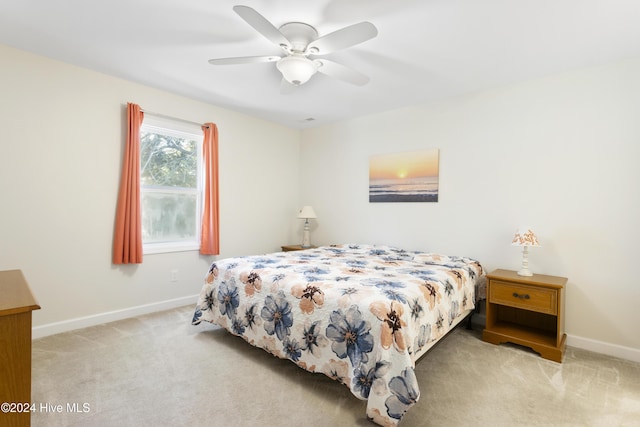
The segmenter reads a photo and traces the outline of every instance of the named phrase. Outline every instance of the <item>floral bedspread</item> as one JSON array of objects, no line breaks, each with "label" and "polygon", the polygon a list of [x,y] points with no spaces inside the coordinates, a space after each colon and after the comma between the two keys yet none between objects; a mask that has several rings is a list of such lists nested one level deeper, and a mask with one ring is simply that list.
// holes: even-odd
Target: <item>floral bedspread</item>
[{"label": "floral bedspread", "polygon": [[395,426],[405,413],[418,399],[420,394],[414,370],[416,360],[476,305],[476,284],[485,273],[478,262],[468,258],[411,251],[385,246],[361,245],[338,245],[306,250],[218,260],[210,266],[194,314],[193,325],[205,321],[216,323],[249,342],[281,358],[288,359],[310,372],[320,372],[348,386],[356,397],[367,400],[367,416],[379,425]]}]

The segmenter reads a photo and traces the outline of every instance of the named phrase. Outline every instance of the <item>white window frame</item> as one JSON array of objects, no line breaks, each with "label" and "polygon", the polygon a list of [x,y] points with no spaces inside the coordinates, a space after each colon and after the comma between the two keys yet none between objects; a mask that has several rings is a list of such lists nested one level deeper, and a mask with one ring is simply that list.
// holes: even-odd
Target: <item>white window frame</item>
[{"label": "white window frame", "polygon": [[[201,129],[194,125],[190,125],[164,117],[148,116],[146,112],[139,132],[149,132],[158,133],[185,139],[194,140],[197,142],[197,176],[196,201],[196,234],[193,240],[187,240],[147,243],[143,242],[143,255],[199,250],[202,218],[202,206],[204,186],[202,168],[203,161],[202,154],[202,148],[204,135]],[[172,189],[168,187],[144,188],[141,182],[140,189],[142,198],[143,191],[149,193],[158,192],[167,193],[171,193]],[[176,190],[175,193],[180,194],[185,194],[184,191]]]}]

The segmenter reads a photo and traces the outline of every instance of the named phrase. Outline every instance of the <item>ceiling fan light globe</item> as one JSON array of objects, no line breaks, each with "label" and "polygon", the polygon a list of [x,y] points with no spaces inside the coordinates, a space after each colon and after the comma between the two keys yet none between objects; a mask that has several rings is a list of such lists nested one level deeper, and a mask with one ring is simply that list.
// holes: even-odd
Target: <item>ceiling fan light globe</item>
[{"label": "ceiling fan light globe", "polygon": [[298,86],[307,82],[317,71],[317,66],[314,62],[303,56],[299,56],[291,55],[293,56],[288,56],[281,59],[277,62],[277,68],[282,74],[285,80],[294,85]]}]

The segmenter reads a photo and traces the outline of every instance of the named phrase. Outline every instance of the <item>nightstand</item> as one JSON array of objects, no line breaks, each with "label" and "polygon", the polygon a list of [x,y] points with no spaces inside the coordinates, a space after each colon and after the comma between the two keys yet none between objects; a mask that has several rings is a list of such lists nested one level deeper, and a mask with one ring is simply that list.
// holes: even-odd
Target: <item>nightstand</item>
[{"label": "nightstand", "polygon": [[302,245],[283,245],[285,246],[281,246],[282,251],[285,252],[292,251],[296,251],[308,249],[316,248],[316,246],[312,246],[308,248],[303,248]]},{"label": "nightstand", "polygon": [[483,332],[483,341],[495,344],[509,342],[529,347],[545,358],[561,363],[566,345],[566,335],[564,331],[564,306],[566,278],[546,275],[520,276],[514,271],[498,269],[487,275],[486,326]]}]

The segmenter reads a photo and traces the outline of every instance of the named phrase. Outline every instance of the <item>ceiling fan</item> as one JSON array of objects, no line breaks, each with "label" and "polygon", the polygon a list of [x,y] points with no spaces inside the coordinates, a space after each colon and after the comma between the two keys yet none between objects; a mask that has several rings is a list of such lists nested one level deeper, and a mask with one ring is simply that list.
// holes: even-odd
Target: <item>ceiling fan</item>
[{"label": "ceiling fan", "polygon": [[223,65],[270,62],[276,62],[276,66],[283,76],[281,87],[282,93],[287,93],[306,82],[317,72],[330,76],[355,85],[364,85],[369,81],[369,77],[359,72],[338,63],[325,59],[315,59],[310,57],[325,55],[335,51],[353,46],[375,37],[378,33],[376,27],[367,21],[345,27],[320,37],[316,29],[310,25],[300,22],[288,22],[277,28],[270,22],[255,10],[247,6],[237,5],[232,8],[238,15],[263,36],[281,48],[284,52],[284,56],[271,55],[212,59],[207,62],[214,65]]}]

